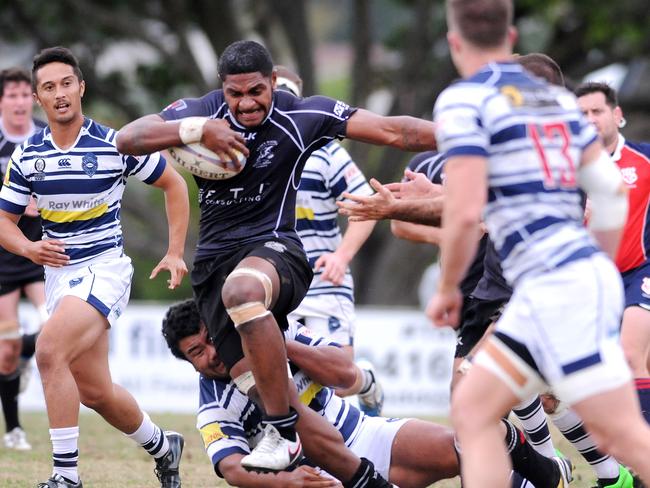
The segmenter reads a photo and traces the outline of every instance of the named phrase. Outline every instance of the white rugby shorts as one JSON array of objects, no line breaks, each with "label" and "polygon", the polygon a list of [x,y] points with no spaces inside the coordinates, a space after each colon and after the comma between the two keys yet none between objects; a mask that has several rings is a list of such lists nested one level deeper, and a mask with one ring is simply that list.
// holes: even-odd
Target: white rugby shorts
[{"label": "white rugby shorts", "polygon": [[324,294],[315,296],[306,296],[298,307],[289,315],[289,319],[298,320],[304,323],[315,335],[328,338],[340,345],[345,346],[353,345],[355,329],[355,314],[353,302],[343,296],[331,294]]},{"label": "white rugby shorts", "polygon": [[94,262],[56,268],[46,267],[45,293],[47,310],[51,316],[61,299],[65,296],[75,296],[85,301],[91,305],[107,318],[111,327],[128,305],[133,269],[130,258],[123,255]]},{"label": "white rugby shorts", "polygon": [[389,478],[392,449],[394,439],[398,432],[410,419],[405,419],[365,416],[362,424],[357,435],[349,446],[350,450],[359,457],[364,457],[370,460],[374,464],[375,470],[381,474],[385,479]]},{"label": "white rugby shorts", "polygon": [[[557,396],[570,405],[593,395],[614,389],[630,381],[631,375],[619,342],[619,332],[624,302],[624,294],[620,274],[610,260],[599,252],[588,258],[578,260],[543,274],[525,278],[515,289],[513,296],[496,326],[496,330],[524,345],[528,350],[545,380]],[[511,388],[516,395],[523,399],[541,391],[544,381],[498,338],[492,338],[476,358],[476,362],[494,373]]]}]

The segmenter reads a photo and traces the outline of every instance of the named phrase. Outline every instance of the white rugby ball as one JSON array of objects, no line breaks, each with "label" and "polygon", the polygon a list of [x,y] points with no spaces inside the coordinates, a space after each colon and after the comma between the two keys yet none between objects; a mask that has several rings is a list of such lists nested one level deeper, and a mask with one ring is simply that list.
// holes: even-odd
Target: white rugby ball
[{"label": "white rugby ball", "polygon": [[199,143],[193,143],[191,144],[178,146],[169,148],[168,151],[173,161],[196,176],[207,179],[213,180],[228,179],[238,174],[244,166],[246,159],[243,154],[236,150],[242,168],[236,169],[231,161],[227,160],[225,155],[221,156]]}]

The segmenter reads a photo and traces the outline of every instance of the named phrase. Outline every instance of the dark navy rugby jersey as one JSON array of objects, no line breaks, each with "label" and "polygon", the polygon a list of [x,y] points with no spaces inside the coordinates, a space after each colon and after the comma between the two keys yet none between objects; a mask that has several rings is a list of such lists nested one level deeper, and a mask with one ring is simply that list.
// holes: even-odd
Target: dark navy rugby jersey
[{"label": "dark navy rugby jersey", "polygon": [[[444,164],[446,160],[443,154],[433,151],[427,151],[418,154],[409,162],[408,167],[411,171],[424,174],[432,183],[439,184],[443,184],[444,180]],[[483,265],[487,241],[487,234],[480,240],[477,252],[464,278],[459,286],[464,297],[469,296],[475,289],[484,272]]]},{"label": "dark navy rugby jersey", "polygon": [[334,139],[345,137],[347,120],[357,110],[340,101],[320,96],[300,99],[284,91],[274,91],[271,109],[263,123],[253,128],[247,128],[239,124],[229,110],[222,90],[215,90],[200,98],[178,100],[159,114],[166,120],[175,120],[191,116],[227,119],[232,129],[243,134],[250,154],[242,171],[234,177],[224,180],[209,180],[194,176],[199,188],[199,201],[201,212],[199,241],[195,261],[208,258],[219,251],[235,248],[243,243],[276,237],[289,238],[300,244],[295,228],[296,195],[302,170],[310,154]]}]

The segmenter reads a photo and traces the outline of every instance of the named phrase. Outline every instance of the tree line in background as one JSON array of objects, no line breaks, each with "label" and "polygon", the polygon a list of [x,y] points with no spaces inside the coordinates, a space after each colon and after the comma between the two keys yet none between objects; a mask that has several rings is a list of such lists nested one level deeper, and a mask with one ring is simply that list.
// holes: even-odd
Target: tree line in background
[{"label": "tree line in background", "polygon": [[[321,93],[342,98],[353,105],[364,106],[378,89],[389,92],[387,112],[428,118],[438,93],[456,77],[445,43],[444,1],[438,0],[183,0],[70,0],[21,2],[0,0],[0,38],[3,68],[11,59],[29,68],[31,55],[43,47],[67,45],[79,56],[88,88],[85,100],[86,111],[99,120],[116,128],[144,113],[155,112],[179,97],[197,96],[217,87],[216,63],[218,54],[232,41],[245,38],[260,39],[270,50],[276,62],[295,68],[304,80],[306,94]],[[629,136],[643,139],[650,125],[646,111],[650,104],[650,88],[639,82],[648,73],[644,54],[650,51],[650,36],[646,36],[648,13],[646,0],[625,0],[595,3],[587,0],[516,0],[516,21],[520,32],[519,53],[545,52],[559,62],[570,84],[588,72],[614,62],[630,65],[629,83],[621,88],[621,101],[630,125]],[[411,304],[416,302],[416,290],[422,271],[435,258],[435,248],[398,241],[391,236],[387,224],[380,224],[354,261],[358,302],[377,304]],[[123,207],[126,246],[136,265],[133,298],[176,299],[181,295],[167,293],[162,279],[153,286],[147,280],[151,265],[164,253],[168,236],[163,218],[151,218],[151,211],[160,197],[141,185],[130,185]],[[384,182],[398,180],[411,154],[354,143],[348,146],[363,172]],[[326,59],[316,55],[325,44],[348,45],[349,51],[335,51]],[[186,257],[191,261],[197,226],[193,224]],[[342,52],[349,53],[349,63],[338,59]],[[196,189],[190,181],[191,196],[196,202]],[[341,75],[329,66],[345,68]],[[182,294],[190,294],[187,282]]]}]

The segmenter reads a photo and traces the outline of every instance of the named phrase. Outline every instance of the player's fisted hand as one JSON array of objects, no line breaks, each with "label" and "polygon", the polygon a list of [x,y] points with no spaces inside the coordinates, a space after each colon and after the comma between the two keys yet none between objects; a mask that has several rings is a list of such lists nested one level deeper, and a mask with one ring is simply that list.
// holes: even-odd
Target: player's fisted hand
[{"label": "player's fisted hand", "polygon": [[249,151],[245,144],[245,140],[241,133],[231,129],[228,123],[222,119],[209,119],[203,127],[203,134],[200,142],[209,149],[220,155],[220,157],[225,156],[225,159],[230,160],[234,168],[238,170],[242,168],[242,159],[249,156]]},{"label": "player's fisted hand", "polygon": [[458,288],[447,290],[439,290],[431,299],[426,309],[426,315],[432,321],[434,325],[439,327],[448,326],[455,328],[459,325],[462,302],[462,294]]},{"label": "player's fisted hand", "polygon": [[343,486],[338,480],[324,476],[319,468],[315,468],[308,466],[300,466],[296,469],[288,474],[286,487],[291,488],[339,488]]},{"label": "player's fisted hand", "polygon": [[168,270],[171,276],[169,280],[167,280],[168,288],[173,290],[181,284],[183,278],[188,272],[186,264],[181,256],[175,256],[168,254],[163,257],[163,258],[152,271],[149,279],[154,279],[161,270]]},{"label": "player's fisted hand", "polygon": [[24,256],[39,265],[45,265],[53,267],[61,267],[67,265],[70,258],[66,255],[63,241],[53,239],[49,240],[42,240],[28,243]]}]

